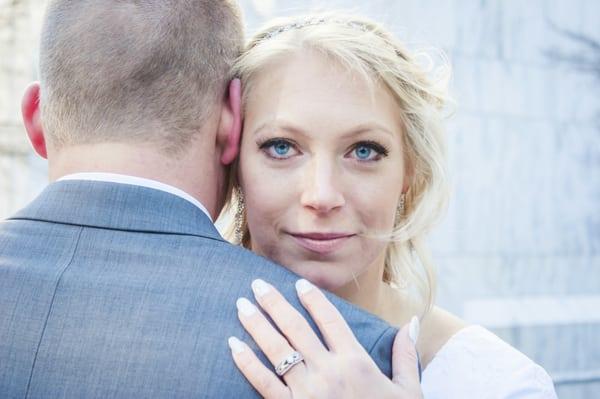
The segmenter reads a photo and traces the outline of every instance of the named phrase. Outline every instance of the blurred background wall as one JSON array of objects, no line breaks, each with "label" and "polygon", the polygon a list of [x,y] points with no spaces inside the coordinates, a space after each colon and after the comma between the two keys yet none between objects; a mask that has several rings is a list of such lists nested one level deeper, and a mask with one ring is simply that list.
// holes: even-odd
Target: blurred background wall
[{"label": "blurred background wall", "polygon": [[[491,329],[546,368],[554,379],[560,398],[600,398],[600,62],[600,3],[592,0],[542,0],[514,1],[456,0],[358,1],[241,0],[250,34],[268,18],[316,9],[349,9],[382,22],[412,48],[432,46],[445,50],[455,68],[452,92],[459,106],[448,126],[450,161],[454,189],[448,215],[430,241],[439,271],[439,304],[467,319]],[[0,217],[6,217],[36,195],[46,183],[45,164],[32,154],[20,124],[19,99],[28,81],[36,77],[36,45],[44,2],[31,0],[0,0]]]},{"label": "blurred background wall", "polygon": [[29,145],[21,122],[20,109],[21,97],[28,83],[37,77],[36,68],[37,57],[36,52],[44,2],[40,1],[0,0],[0,218],[6,217],[25,204],[42,189],[47,182],[45,164],[35,156]]}]

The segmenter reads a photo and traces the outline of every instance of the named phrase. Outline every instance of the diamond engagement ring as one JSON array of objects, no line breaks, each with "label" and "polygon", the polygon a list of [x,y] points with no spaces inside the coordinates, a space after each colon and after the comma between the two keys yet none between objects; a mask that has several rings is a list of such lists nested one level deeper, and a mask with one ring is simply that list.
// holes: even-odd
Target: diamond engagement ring
[{"label": "diamond engagement ring", "polygon": [[294,366],[304,360],[303,356],[298,352],[294,351],[281,362],[276,366],[275,370],[278,376],[283,376],[287,372]]}]

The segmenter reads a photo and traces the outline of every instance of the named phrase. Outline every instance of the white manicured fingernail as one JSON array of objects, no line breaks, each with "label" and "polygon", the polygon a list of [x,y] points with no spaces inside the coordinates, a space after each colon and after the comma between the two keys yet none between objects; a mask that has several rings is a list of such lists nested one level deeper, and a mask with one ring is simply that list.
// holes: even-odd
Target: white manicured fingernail
[{"label": "white manicured fingernail", "polygon": [[307,280],[305,279],[300,279],[296,282],[295,286],[297,291],[299,295],[302,295],[310,291],[314,288],[314,285]]},{"label": "white manicured fingernail", "polygon": [[231,350],[234,354],[240,353],[240,352],[244,351],[245,347],[244,343],[235,337],[231,336],[228,340],[228,344]]},{"label": "white manicured fingernail", "polygon": [[419,320],[417,316],[413,316],[410,322],[409,327],[409,332],[408,330],[409,337],[413,344],[414,345],[416,346],[420,330],[420,325]]},{"label": "white manicured fingernail", "polygon": [[255,294],[259,297],[261,297],[271,291],[271,287],[264,281],[260,279],[257,279],[252,282],[251,286]]},{"label": "white manicured fingernail", "polygon": [[250,316],[254,314],[257,310],[256,306],[253,304],[247,299],[242,297],[237,300],[236,303],[238,310],[245,316]]}]

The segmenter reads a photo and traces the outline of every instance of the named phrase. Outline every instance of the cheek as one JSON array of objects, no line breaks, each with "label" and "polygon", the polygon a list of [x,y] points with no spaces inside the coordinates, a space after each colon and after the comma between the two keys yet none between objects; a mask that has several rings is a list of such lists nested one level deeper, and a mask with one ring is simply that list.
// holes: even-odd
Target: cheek
[{"label": "cheek", "polygon": [[240,163],[240,182],[245,199],[248,224],[254,239],[261,237],[267,232],[276,228],[286,216],[286,212],[290,207],[295,196],[292,188],[296,186],[287,178],[282,178],[280,174],[275,173],[265,166],[260,154],[246,154]]},{"label": "cheek", "polygon": [[352,190],[352,195],[349,199],[362,222],[368,230],[388,230],[393,227],[396,215],[396,211],[401,191],[401,182],[396,179],[374,178],[367,183],[364,179],[360,185],[354,185],[361,190]]},{"label": "cheek", "polygon": [[292,199],[287,191],[275,185],[271,184],[271,181],[263,176],[259,176],[253,180],[246,180],[242,188],[245,194],[246,208],[246,217],[252,244],[252,250],[256,253],[266,257],[282,264],[286,264],[285,250],[281,245],[281,235],[282,227],[288,225],[286,221],[291,219],[290,215],[291,203]]},{"label": "cheek", "polygon": [[280,224],[280,219],[284,217],[284,212],[286,208],[283,204],[283,200],[281,200],[279,195],[274,195],[274,191],[264,187],[255,187],[245,190],[246,212],[249,227],[251,234],[256,238],[260,236],[255,233],[273,229]]}]

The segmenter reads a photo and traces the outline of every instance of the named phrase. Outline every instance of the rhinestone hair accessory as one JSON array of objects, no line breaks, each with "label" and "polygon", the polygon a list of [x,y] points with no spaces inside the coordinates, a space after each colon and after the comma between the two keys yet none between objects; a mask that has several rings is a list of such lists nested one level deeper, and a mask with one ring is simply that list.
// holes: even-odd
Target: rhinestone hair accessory
[{"label": "rhinestone hair accessory", "polygon": [[321,18],[312,18],[301,22],[297,22],[290,24],[285,25],[278,28],[265,34],[264,39],[267,40],[277,36],[287,31],[301,29],[309,26],[313,26],[322,25],[326,23],[335,23],[340,25],[344,25],[351,28],[359,30],[363,32],[369,32],[369,29],[363,24],[359,22],[353,21],[347,21],[331,19]]},{"label": "rhinestone hair accessory", "polygon": [[[351,21],[338,19],[320,18],[311,18],[303,21],[291,23],[277,28],[265,33],[259,43],[262,42],[267,41],[283,33],[293,30],[298,30],[310,26],[314,26],[323,25],[329,23],[337,24],[341,26],[345,26],[363,33],[373,33],[380,37],[377,30],[369,27],[363,23],[358,21]],[[394,50],[397,56],[405,60],[408,58],[398,49],[394,47]]]}]

